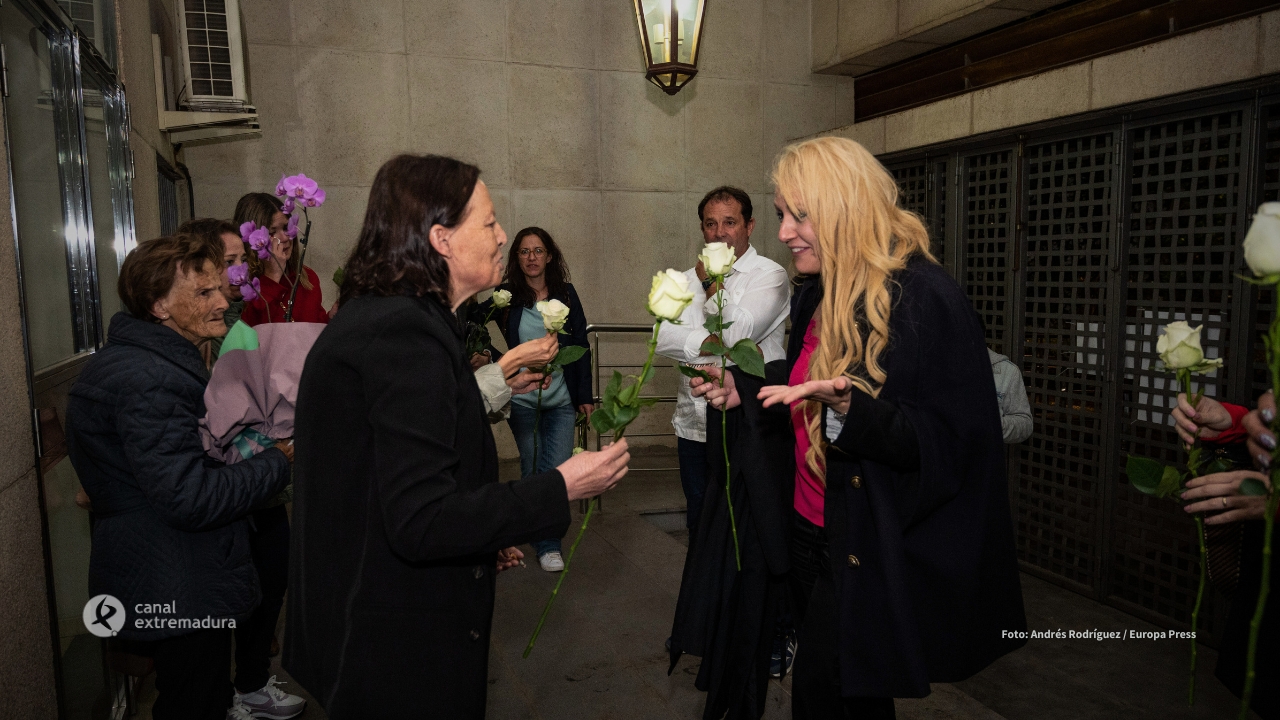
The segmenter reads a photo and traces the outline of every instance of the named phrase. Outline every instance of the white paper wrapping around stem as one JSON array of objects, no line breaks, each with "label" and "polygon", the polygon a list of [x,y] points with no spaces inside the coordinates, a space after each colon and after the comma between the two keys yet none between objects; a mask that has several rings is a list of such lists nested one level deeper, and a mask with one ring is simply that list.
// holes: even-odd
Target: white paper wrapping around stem
[{"label": "white paper wrapping around stem", "polygon": [[[218,359],[204,394],[206,414],[199,424],[205,450],[211,457],[230,464],[243,459],[234,441],[247,428],[273,439],[291,437],[294,433],[295,409],[300,378],[306,357],[325,325],[318,323],[269,323],[255,327],[260,345],[256,350],[229,350]],[[262,449],[259,444],[250,442],[254,453]]]}]

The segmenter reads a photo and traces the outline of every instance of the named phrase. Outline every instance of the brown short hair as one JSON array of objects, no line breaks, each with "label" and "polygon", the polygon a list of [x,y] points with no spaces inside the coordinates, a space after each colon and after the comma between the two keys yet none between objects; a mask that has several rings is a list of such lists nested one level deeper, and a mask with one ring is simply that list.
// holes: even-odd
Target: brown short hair
[{"label": "brown short hair", "polygon": [[236,226],[225,220],[213,218],[198,218],[185,221],[177,229],[175,234],[182,234],[199,236],[207,238],[222,244],[222,234],[230,234],[238,238],[240,234]]},{"label": "brown short hair", "polygon": [[192,234],[176,234],[146,241],[140,244],[126,256],[119,273],[117,291],[129,313],[136,318],[153,322],[160,322],[151,312],[153,304],[171,291],[177,271],[187,273],[202,271],[209,262],[216,268],[221,268],[224,249],[221,239]]},{"label": "brown short hair", "polygon": [[750,221],[753,215],[753,206],[750,197],[744,190],[731,186],[720,186],[708,192],[699,203],[697,210],[700,221],[704,219],[703,215],[706,205],[713,201],[723,201],[734,200],[738,202],[744,223]]}]

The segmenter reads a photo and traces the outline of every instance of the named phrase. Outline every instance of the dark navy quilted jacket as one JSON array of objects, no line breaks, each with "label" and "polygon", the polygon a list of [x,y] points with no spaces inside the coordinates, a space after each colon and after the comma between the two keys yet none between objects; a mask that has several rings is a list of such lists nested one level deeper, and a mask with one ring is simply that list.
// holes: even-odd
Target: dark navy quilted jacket
[{"label": "dark navy quilted jacket", "polygon": [[71,391],[67,411],[68,453],[94,509],[88,595],[111,594],[123,602],[128,620],[120,636],[148,641],[190,633],[194,627],[145,628],[135,621],[156,616],[135,611],[138,604],[176,603],[175,612],[160,618],[245,618],[261,599],[248,544],[247,513],[277,495],[290,480],[290,465],[282,452],[270,449],[244,462],[226,466],[209,459],[204,452],[197,423],[205,414],[203,398],[208,376],[196,346],[169,328],[119,313],[112,318],[107,345],[87,363]]}]

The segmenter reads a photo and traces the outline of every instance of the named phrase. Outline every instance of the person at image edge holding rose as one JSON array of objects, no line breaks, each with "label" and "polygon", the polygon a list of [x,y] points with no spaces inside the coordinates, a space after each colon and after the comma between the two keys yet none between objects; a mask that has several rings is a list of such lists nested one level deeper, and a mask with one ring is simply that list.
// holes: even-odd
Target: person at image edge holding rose
[{"label": "person at image edge holding rose", "polygon": [[[1181,440],[1188,445],[1198,441],[1217,454],[1221,452],[1233,460],[1237,469],[1190,479],[1182,496],[1185,513],[1203,513],[1210,556],[1210,580],[1214,577],[1215,559],[1225,554],[1219,551],[1231,542],[1233,525],[1239,528],[1238,580],[1219,644],[1215,675],[1234,695],[1242,696],[1249,631],[1261,580],[1264,519],[1267,496],[1240,494],[1241,482],[1251,477],[1270,485],[1269,472],[1277,440],[1270,427],[1275,418],[1276,406],[1273,389],[1258,397],[1255,410],[1203,396],[1193,409],[1184,393],[1177,394],[1177,406],[1171,414]],[[1280,595],[1272,587],[1259,633],[1255,669],[1257,680],[1249,707],[1265,720],[1280,718],[1280,686],[1274,681],[1280,674]],[[1280,274],[1280,202],[1267,202],[1260,206],[1243,243],[1244,256],[1251,270],[1262,276]],[[1201,327],[1192,328],[1185,322],[1170,323],[1158,349],[1167,356],[1166,365],[1191,367],[1198,364],[1206,357],[1201,342]],[[1280,553],[1272,552],[1271,578],[1280,577]]]},{"label": "person at image edge holding rose", "polygon": [[[503,285],[498,290],[511,293],[509,305],[498,312],[496,319],[508,347],[521,352],[555,337],[553,352],[564,346],[589,347],[586,317],[580,300],[570,280],[568,265],[558,245],[547,231],[539,227],[527,227],[517,232],[510,246]],[[591,373],[591,355],[589,349],[582,357],[553,373],[546,388],[512,397],[508,421],[519,450],[522,477],[548,471],[568,459],[573,451],[576,414],[581,413],[589,420],[594,407]],[[537,539],[532,545],[543,570],[556,573],[564,569],[561,537]]]}]

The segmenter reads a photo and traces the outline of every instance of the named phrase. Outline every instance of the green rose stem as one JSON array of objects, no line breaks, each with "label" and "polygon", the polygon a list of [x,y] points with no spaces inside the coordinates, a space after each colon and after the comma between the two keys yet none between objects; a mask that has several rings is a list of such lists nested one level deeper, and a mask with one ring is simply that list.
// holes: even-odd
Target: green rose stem
[{"label": "green rose stem", "polygon": [[[1262,551],[1260,585],[1254,613],[1251,619],[1247,649],[1245,678],[1241,699],[1240,720],[1248,720],[1253,689],[1256,677],[1256,653],[1259,631],[1265,612],[1269,591],[1274,520],[1280,500],[1280,492],[1275,491],[1280,479],[1280,465],[1277,461],[1280,452],[1272,449],[1271,486],[1267,491],[1264,519],[1264,535]],[[1280,282],[1273,289],[1276,306],[1269,332],[1265,339],[1267,360],[1272,379],[1272,389],[1280,388]],[[1280,431],[1280,417],[1274,417],[1269,427],[1274,434]]]},{"label": "green rose stem", "polygon": [[[564,581],[569,573],[575,552],[585,533],[594,510],[600,504],[597,496],[594,503],[589,502],[577,535],[564,561],[565,565],[549,598],[522,656],[527,659],[532,651],[542,628]],[[663,319],[658,318],[655,323],[653,332],[649,342],[647,359],[637,380],[637,384],[633,398],[638,403],[644,381],[651,370],[656,348],[658,331]],[[623,437],[626,429],[625,425],[615,429],[611,443],[615,443]]]},{"label": "green rose stem", "polygon": [[[1198,618],[1202,606],[1207,574],[1207,551],[1205,537],[1203,515],[1197,512],[1194,516],[1196,527],[1199,550],[1199,580],[1197,593],[1191,619],[1192,633],[1188,701],[1189,707],[1195,704],[1195,693],[1198,641],[1195,636],[1198,631]],[[1201,394],[1192,395],[1191,390],[1190,369],[1178,369],[1176,373],[1178,382],[1192,407],[1197,407]],[[1190,451],[1188,461],[1189,478],[1198,475],[1198,452]]]},{"label": "green rose stem", "polygon": [[[727,407],[721,411],[722,431],[722,446],[726,471],[725,480],[725,489],[734,547],[736,569],[741,573],[740,551],[738,537],[736,531],[736,523],[731,494],[731,471],[729,454],[727,442]],[[719,286],[716,295],[719,324],[723,329],[723,308],[724,276],[719,276],[715,278]],[[727,363],[725,354],[720,354],[720,360],[721,372],[720,385],[723,389],[727,370]],[[720,345],[724,345],[723,337]]]}]

